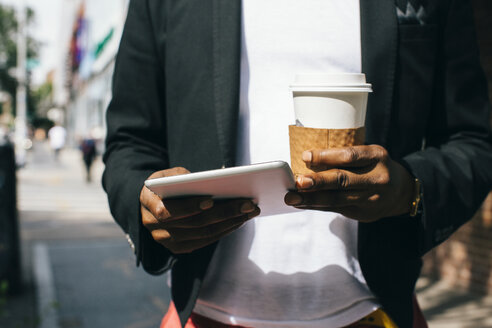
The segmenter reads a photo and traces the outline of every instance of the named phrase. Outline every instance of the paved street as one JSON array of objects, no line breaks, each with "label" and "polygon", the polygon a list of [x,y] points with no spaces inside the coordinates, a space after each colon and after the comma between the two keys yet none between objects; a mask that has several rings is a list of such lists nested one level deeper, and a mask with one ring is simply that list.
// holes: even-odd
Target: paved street
[{"label": "paved street", "polygon": [[[95,162],[93,183],[86,184],[80,155],[77,150],[66,150],[62,153],[60,161],[56,163],[46,143],[36,143],[29,155],[28,167],[18,171],[18,206],[20,210],[20,217],[25,288],[22,294],[8,299],[6,311],[0,311],[0,328],[94,328],[119,327],[138,328],[157,327],[169,299],[165,277],[151,277],[135,266],[134,258],[121,231],[110,216],[105,195],[100,186],[100,178],[103,167],[101,161]],[[439,282],[432,282],[424,278],[418,284],[418,297],[431,328],[471,328],[492,327],[492,297],[481,297],[450,288]]]},{"label": "paved street", "polygon": [[99,159],[94,163],[93,172],[93,182],[89,184],[85,183],[85,175],[80,153],[76,150],[67,149],[62,153],[58,162],[53,157],[47,143],[37,142],[30,153],[27,167],[18,171],[18,207],[20,211],[24,238],[29,241],[58,239],[63,240],[102,238],[120,238],[123,234],[114,223],[109,213],[106,196],[101,186],[100,179],[103,167]]},{"label": "paved street", "polygon": [[492,327],[492,296],[482,296],[470,293],[465,290],[453,288],[441,281],[433,282],[425,278],[421,278],[418,283],[417,288],[417,295],[425,316],[428,321],[430,328],[483,328]]},{"label": "paved street", "polygon": [[165,276],[154,277],[147,274],[140,268],[136,268],[134,257],[122,232],[110,216],[106,198],[99,182],[103,167],[99,159],[94,166],[92,184],[86,184],[80,153],[76,150],[65,150],[57,163],[46,143],[37,142],[29,155],[28,166],[18,171],[18,205],[20,216],[25,288],[23,294],[10,300],[7,313],[0,317],[0,327],[85,328],[121,327],[136,328],[157,327],[166,309],[169,298],[167,290]]}]

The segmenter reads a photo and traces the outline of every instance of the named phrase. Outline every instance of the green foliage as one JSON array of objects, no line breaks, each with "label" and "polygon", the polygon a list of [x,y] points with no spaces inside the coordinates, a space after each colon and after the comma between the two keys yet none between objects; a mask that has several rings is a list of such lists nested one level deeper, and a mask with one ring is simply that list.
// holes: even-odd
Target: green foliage
[{"label": "green foliage", "polygon": [[34,101],[34,102],[39,103],[46,100],[51,101],[50,97],[52,96],[53,86],[51,82],[46,82],[38,87],[38,88],[32,91],[32,97]]},{"label": "green foliage", "polygon": [[[28,114],[30,118],[32,124],[36,127],[42,127],[40,126],[36,126],[36,122],[39,122],[40,118],[37,114],[38,111],[43,110],[45,111],[53,106],[53,101],[52,97],[53,91],[53,86],[51,82],[45,82],[45,83],[34,89],[30,91],[30,96],[28,100]],[[42,122],[42,126],[45,122]]]},{"label": "green foliage", "polygon": [[[12,70],[17,64],[17,39],[18,23],[15,8],[10,6],[0,4],[0,90],[3,90],[9,93],[13,102],[13,106],[15,109],[15,96],[17,84],[15,77],[11,76]],[[37,60],[40,44],[40,43],[34,39],[28,36],[27,41],[27,60]],[[35,12],[31,9],[27,9],[27,24],[28,26],[32,24],[35,18]],[[27,97],[31,97],[30,93]]]},{"label": "green foliage", "polygon": [[33,128],[37,129],[38,128],[44,129],[47,132],[50,128],[54,126],[54,122],[47,118],[43,117],[37,117],[39,116],[32,118],[32,124]]},{"label": "green foliage", "polygon": [[14,100],[15,96],[16,80],[9,74],[9,70],[16,66],[16,57],[17,53],[16,48],[16,40],[17,22],[14,9],[10,7],[0,6],[0,88],[8,92]]}]

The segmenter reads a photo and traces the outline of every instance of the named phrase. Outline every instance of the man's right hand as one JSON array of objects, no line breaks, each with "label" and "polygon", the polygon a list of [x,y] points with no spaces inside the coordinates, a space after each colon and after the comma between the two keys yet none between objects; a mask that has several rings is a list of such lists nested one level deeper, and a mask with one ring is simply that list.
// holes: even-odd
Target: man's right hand
[{"label": "man's right hand", "polygon": [[[144,185],[140,194],[141,212],[143,225],[150,231],[154,240],[161,244],[175,254],[188,253],[201,248],[215,242],[238,228],[250,219],[260,214],[260,209],[250,200],[240,199],[215,202],[208,196],[193,197],[163,200]],[[155,172],[147,179],[186,174],[190,172],[183,168],[178,167]]]}]

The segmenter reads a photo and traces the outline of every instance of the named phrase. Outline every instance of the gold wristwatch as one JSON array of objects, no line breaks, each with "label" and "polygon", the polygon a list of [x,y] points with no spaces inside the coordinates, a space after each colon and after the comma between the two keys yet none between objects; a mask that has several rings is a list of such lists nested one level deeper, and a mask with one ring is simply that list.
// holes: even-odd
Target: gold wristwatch
[{"label": "gold wristwatch", "polygon": [[411,217],[415,217],[420,211],[420,204],[422,199],[421,184],[419,179],[415,177],[414,192],[414,197],[411,206],[410,215]]}]

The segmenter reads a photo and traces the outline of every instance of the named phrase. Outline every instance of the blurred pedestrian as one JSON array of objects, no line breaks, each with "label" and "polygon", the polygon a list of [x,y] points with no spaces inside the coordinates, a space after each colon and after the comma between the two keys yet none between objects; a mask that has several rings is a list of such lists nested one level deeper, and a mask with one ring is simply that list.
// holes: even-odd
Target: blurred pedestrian
[{"label": "blurred pedestrian", "polygon": [[51,149],[54,151],[54,156],[56,161],[59,161],[59,155],[61,151],[65,145],[66,137],[66,129],[60,125],[56,124],[48,131],[48,135]]},{"label": "blurred pedestrian", "polygon": [[82,156],[84,164],[86,171],[86,182],[89,183],[92,181],[91,170],[92,165],[95,159],[97,154],[96,149],[96,143],[94,139],[90,137],[88,137],[83,139],[80,145],[80,149],[82,153]]}]

